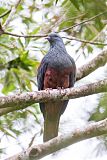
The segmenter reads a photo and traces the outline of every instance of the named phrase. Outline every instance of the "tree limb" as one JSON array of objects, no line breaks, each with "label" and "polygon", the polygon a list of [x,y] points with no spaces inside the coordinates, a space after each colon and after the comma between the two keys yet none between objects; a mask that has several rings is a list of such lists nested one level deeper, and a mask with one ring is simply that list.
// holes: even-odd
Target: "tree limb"
[{"label": "tree limb", "polygon": [[[92,60],[78,69],[77,71],[76,80],[80,80],[82,78],[86,76],[98,68],[106,64],[107,56],[107,50],[106,50],[102,52]],[[30,105],[37,102],[35,102],[35,101],[31,99],[29,94],[33,95],[31,94],[33,93],[29,93],[25,94],[25,96],[24,98],[26,99],[26,95],[27,95],[27,97],[28,99],[28,96],[31,101],[30,103],[29,103],[26,101],[26,104],[23,105],[20,105],[20,104],[21,103],[23,104],[23,99],[22,102],[20,100],[18,101],[18,103],[11,103],[15,101],[14,96],[12,97],[8,96],[10,97],[0,97],[0,102],[2,99],[2,103],[0,104],[0,115],[3,115],[12,111],[19,110],[25,108]],[[82,90],[79,91],[81,92],[77,95],[79,96],[80,93],[80,95],[82,94]],[[46,91],[41,91],[44,92],[44,94],[48,95],[47,96],[47,97],[50,96],[45,93]],[[106,84],[105,87],[103,91],[104,93],[106,89]],[[2,107],[4,106],[6,107],[10,107],[8,108],[4,108]],[[86,90],[87,93],[89,91],[90,94],[89,88],[87,92]],[[71,89],[73,95],[74,92]],[[37,92],[34,92],[34,96],[36,93]],[[21,94],[19,97],[21,98]],[[7,101],[10,99],[11,101]],[[96,82],[98,83],[102,82],[100,81],[101,82]],[[3,103],[3,101],[4,101],[4,105]],[[90,93],[93,94],[95,93]],[[18,96],[17,94],[16,97]],[[98,93],[100,93],[99,91]],[[20,101],[20,103],[19,103],[19,101]],[[10,102],[10,106],[9,104]],[[84,89],[84,86],[83,87]],[[40,95],[39,96],[40,98]],[[13,100],[13,98],[14,100],[14,101]],[[2,105],[3,104],[3,105],[3,106]]]},{"label": "tree limb", "polygon": [[69,30],[75,27],[86,23],[93,20],[102,15],[106,13],[107,13],[107,11],[103,11],[105,12],[102,12],[90,18],[88,18],[88,19],[74,25],[67,28],[63,28],[65,29],[60,30],[60,32],[64,32]]},{"label": "tree limb", "polygon": [[[7,35],[13,36],[16,37],[31,38],[40,38],[48,36],[48,34],[43,34],[29,35],[21,35],[17,34],[4,31],[2,34]],[[74,37],[64,37],[66,36],[62,37],[63,38],[65,38],[69,40],[73,40],[78,41],[84,43],[88,43],[94,45],[103,45],[103,46],[107,45],[107,43],[95,42],[82,39],[81,39]]]},{"label": "tree limb", "polygon": [[69,36],[71,37],[67,37],[63,36],[62,38],[66,38],[65,39],[78,41],[84,43],[88,43],[94,45],[103,45],[103,46],[107,45],[107,43],[96,42],[90,41],[85,40],[74,37]]},{"label": "tree limb", "polygon": [[[4,31],[2,34],[7,35],[13,36],[16,37],[31,38],[40,38],[48,36],[48,34],[43,34],[29,35],[21,35],[17,34]],[[103,46],[107,45],[107,43],[95,42],[82,39],[81,39],[74,37],[64,37],[66,36],[62,37],[63,38],[65,38],[69,40],[73,40],[78,41],[84,43],[88,43],[94,45],[103,45]]]},{"label": "tree limb", "polygon": [[12,36],[17,37],[30,38],[40,38],[48,36],[48,34],[43,34],[29,35],[21,35],[8,32],[6,32],[5,30],[3,34]]},{"label": "tree limb", "polygon": [[98,68],[105,65],[107,61],[107,50],[105,50],[103,51],[92,60],[90,61],[86,64],[85,64],[77,70],[76,80],[79,80],[84,77],[88,75],[94,71]]},{"label": "tree limb", "polygon": [[[4,30],[2,26],[2,32],[3,30],[2,34],[0,34],[1,35],[5,34],[3,35],[8,35],[16,37],[30,38],[40,38],[48,36],[48,34],[43,34],[29,35],[22,35],[8,32],[4,31]],[[66,39],[78,41],[84,43],[88,43],[94,45],[103,45],[103,46],[107,45],[107,43],[95,42],[82,39],[81,39],[74,37],[64,37],[66,36],[62,37],[62,38],[66,38]],[[1,30],[1,29],[0,28],[0,30]]]},{"label": "tree limb", "polygon": [[80,128],[77,129],[68,134],[64,135],[62,135],[51,140],[42,144],[37,145],[30,148],[25,151],[6,159],[7,160],[37,160],[43,157],[59,150],[73,144],[81,141],[84,140],[98,136],[102,135],[107,134],[107,118],[101,121],[92,123],[87,125],[87,126]]},{"label": "tree limb", "polygon": [[2,18],[7,15],[12,11],[10,10],[7,11],[1,15],[0,14],[0,18]]},{"label": "tree limb", "polygon": [[[39,91],[24,93],[18,95],[2,96],[0,98],[0,115],[3,115],[4,113],[25,108],[35,103],[42,102],[52,101],[65,100],[77,98],[86,96],[103,92],[106,92],[107,90],[107,79],[106,79],[104,80],[103,80],[93,83],[81,86],[81,87],[72,88],[62,89],[50,89]],[[3,108],[5,109],[3,113]]]}]

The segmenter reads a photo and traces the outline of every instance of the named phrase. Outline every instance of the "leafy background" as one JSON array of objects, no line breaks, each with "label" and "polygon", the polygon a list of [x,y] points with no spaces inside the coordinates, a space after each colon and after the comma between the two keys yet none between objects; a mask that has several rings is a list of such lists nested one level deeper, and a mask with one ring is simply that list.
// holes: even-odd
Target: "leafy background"
[{"label": "leafy background", "polygon": [[[47,34],[51,32],[59,32],[63,36],[72,36],[77,38],[94,42],[99,41],[97,42],[106,43],[106,32],[107,14],[106,12],[100,16],[98,16],[91,21],[87,21],[86,23],[82,23],[81,22],[87,20],[107,10],[107,1],[105,0],[97,1],[99,0],[55,0],[22,0],[19,5],[16,12],[11,19],[11,22],[7,26],[5,30],[6,32],[15,33],[21,35],[26,35]],[[42,58],[47,52],[49,47],[48,43],[44,37],[40,38],[21,38],[3,34],[0,37],[0,85],[1,95],[7,95],[25,92],[35,91],[37,88],[37,83],[36,79],[37,69]],[[23,144],[19,141],[19,137],[29,133],[30,135],[29,144],[32,139],[43,133],[42,132],[42,125],[41,114],[37,103],[23,110],[13,112],[3,116],[0,119],[0,138],[1,144],[6,140],[6,146],[4,143],[0,149],[0,151],[3,158],[7,152],[8,144],[13,138],[17,144],[23,149]],[[79,66],[79,61],[84,60],[81,64],[85,63],[90,56],[94,57],[95,53],[99,52],[107,47],[103,45],[94,45],[87,43],[82,42],[78,42],[73,40],[64,39],[64,43],[69,50],[73,52],[74,59],[76,60],[77,66]],[[97,98],[97,103],[88,115],[87,121],[97,121],[106,118],[107,108],[107,104],[106,97],[107,99],[107,94],[103,94]],[[7,1],[0,0],[0,15],[12,8],[15,4],[15,0],[11,0]],[[8,15],[0,19],[2,26],[7,21]],[[107,140],[106,135],[99,141],[107,146]],[[107,70],[105,66],[104,74],[103,78],[106,77]],[[86,80],[82,80],[76,84],[82,83],[87,83]],[[94,79],[94,75],[93,74],[90,81]],[[70,26],[72,28],[67,30]],[[75,25],[81,23],[81,25]]]}]

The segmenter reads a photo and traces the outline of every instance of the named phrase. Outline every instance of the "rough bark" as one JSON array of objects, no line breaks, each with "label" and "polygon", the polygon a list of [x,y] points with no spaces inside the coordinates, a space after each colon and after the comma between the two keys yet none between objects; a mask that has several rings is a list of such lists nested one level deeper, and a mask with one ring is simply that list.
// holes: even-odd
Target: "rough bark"
[{"label": "rough bark", "polygon": [[88,75],[94,71],[98,68],[105,65],[107,61],[107,50],[105,50],[103,51],[89,62],[86,64],[79,68],[78,67],[77,73],[76,80],[79,80],[84,77]]},{"label": "rough bark", "polygon": [[32,92],[26,93],[15,95],[0,97],[0,115],[2,115],[11,111],[12,111],[25,108],[35,103],[42,102],[52,101],[63,100],[61,101],[65,100],[77,98],[86,96],[103,92],[106,92],[107,90],[107,79],[103,80],[93,83],[81,86],[81,87],[72,88],[62,89],[50,89],[39,91]]},{"label": "rough bark", "polygon": [[56,151],[57,151],[68,146],[78,142],[84,140],[95,137],[102,135],[107,134],[107,119],[105,119],[103,120],[98,122],[92,123],[86,126],[79,129],[77,129],[70,133],[69,134],[60,136],[53,139],[45,143],[34,146],[28,149],[24,152],[22,152],[9,158],[6,159],[9,160],[37,160]]},{"label": "rough bark", "polygon": [[[3,115],[12,111],[13,111],[17,110],[22,109],[32,104],[38,102],[34,100],[34,96],[35,97],[37,92],[33,92],[35,93],[26,93],[26,94],[5,97],[0,97],[0,115]],[[84,77],[88,75],[95,70],[100,67],[105,65],[107,60],[107,50],[106,50],[102,52],[92,60],[78,69],[77,72],[76,80],[79,80]],[[74,90],[70,89],[71,92],[72,90],[72,94],[73,95],[74,94],[74,99],[75,98],[78,98],[82,96],[81,94],[83,94],[84,92],[84,96],[97,93],[104,92],[106,92],[106,82],[104,79],[104,85],[103,90],[101,86],[100,86],[96,89],[98,90],[99,87],[99,91],[100,92],[96,91],[92,93],[92,91],[90,94],[90,91],[87,91],[86,90],[82,93],[82,91],[85,88],[84,85],[82,90],[81,88],[80,86],[80,89],[79,89],[81,93],[79,93],[77,92],[78,96],[77,97],[75,96],[76,92],[76,91],[75,91],[75,95],[74,92],[73,92]],[[41,92],[41,96],[40,96],[40,92],[38,92],[37,96],[40,98],[40,101],[42,100],[40,97],[42,96],[45,98],[46,98],[50,97],[50,92],[45,91],[44,90],[42,94]],[[56,91],[56,93],[60,92],[59,93],[59,94],[64,92],[64,89],[63,91]],[[87,89],[89,90],[89,87],[91,86],[90,90],[93,86],[89,85],[86,87],[88,87]],[[96,83],[95,85],[99,85],[100,83],[99,81],[98,84]],[[43,95],[45,94],[47,96],[45,97]],[[24,99],[25,103],[24,105],[23,101]],[[68,91],[66,90],[65,90],[66,93]],[[57,94],[56,94],[55,95],[57,98]],[[71,97],[68,98],[72,98],[73,96],[72,96],[71,96]],[[53,95],[55,92],[54,90]],[[18,100],[15,102],[13,101]],[[61,97],[60,95],[59,98]],[[6,107],[5,109],[3,108]],[[69,91],[69,89],[67,90]],[[100,90],[101,88],[101,92]],[[87,92],[87,94],[85,93]],[[30,102],[29,100],[30,98]],[[94,91],[94,88],[93,89]],[[7,108],[8,107],[10,108]]]}]

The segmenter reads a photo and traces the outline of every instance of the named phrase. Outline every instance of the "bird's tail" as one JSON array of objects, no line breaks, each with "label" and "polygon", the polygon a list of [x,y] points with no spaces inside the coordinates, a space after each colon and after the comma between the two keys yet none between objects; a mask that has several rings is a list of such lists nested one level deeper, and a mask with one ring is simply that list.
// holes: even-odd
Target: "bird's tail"
[{"label": "bird's tail", "polygon": [[58,136],[58,132],[59,122],[59,116],[58,118],[54,117],[56,118],[52,120],[51,118],[51,120],[47,119],[45,119],[44,124],[44,130],[43,141],[45,142],[53,138]]},{"label": "bird's tail", "polygon": [[44,119],[44,130],[43,141],[45,142],[53,138],[58,136],[58,129],[59,125],[60,115],[61,106],[58,106],[60,105],[53,103],[55,104],[47,105],[45,106],[46,112]]}]

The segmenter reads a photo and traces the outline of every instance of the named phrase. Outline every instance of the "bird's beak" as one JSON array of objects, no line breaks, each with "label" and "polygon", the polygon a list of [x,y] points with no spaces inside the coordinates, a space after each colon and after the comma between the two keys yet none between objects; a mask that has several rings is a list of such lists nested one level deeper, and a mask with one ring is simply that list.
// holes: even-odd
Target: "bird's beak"
[{"label": "bird's beak", "polygon": [[48,36],[44,38],[47,39],[49,42],[50,40],[50,36]]}]

